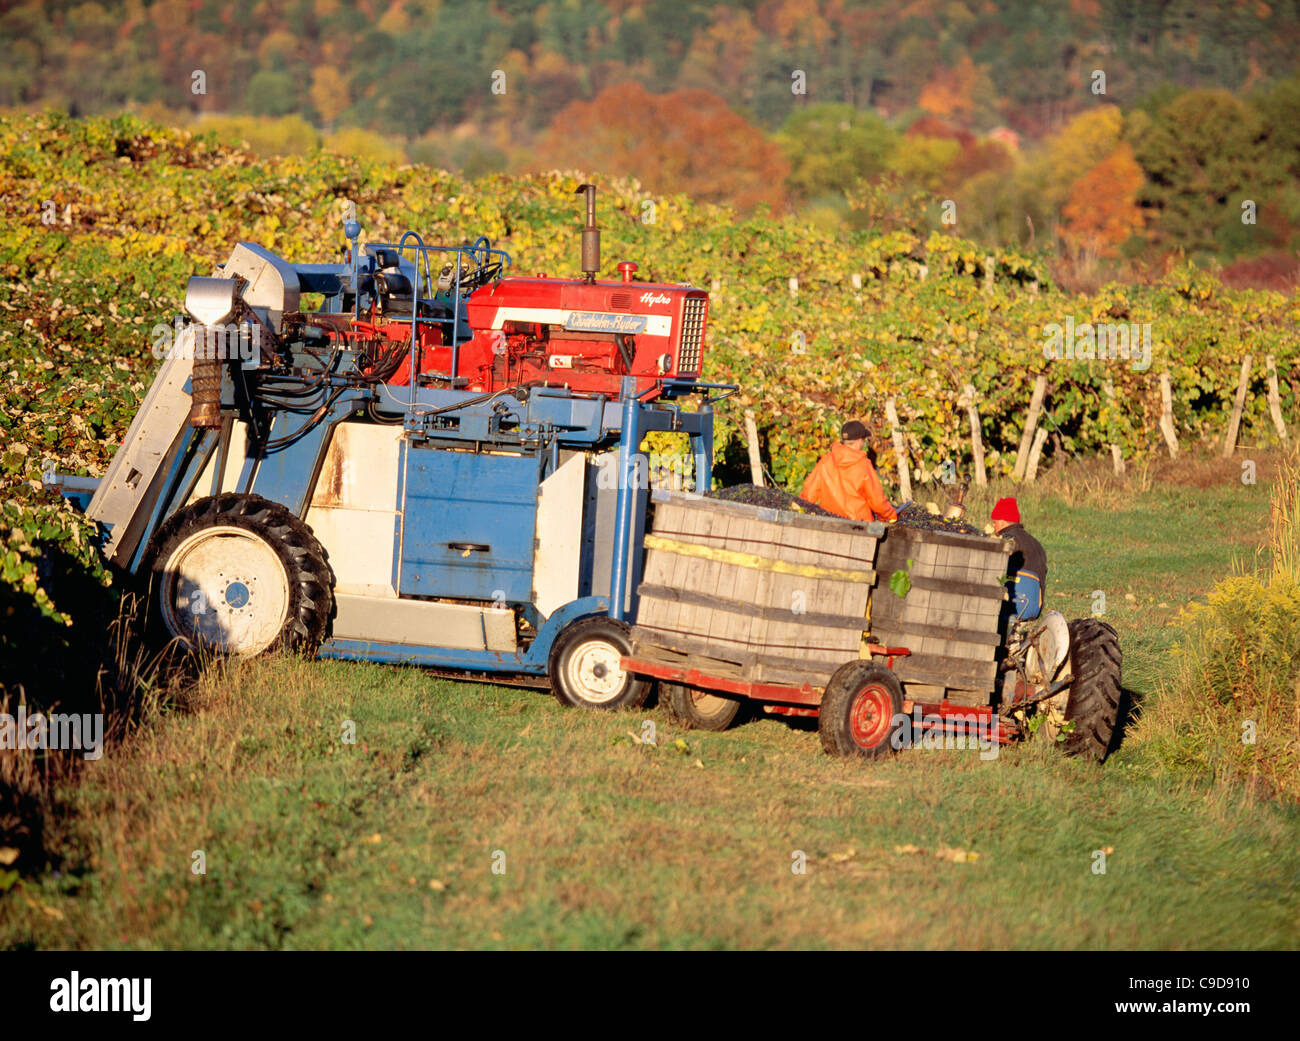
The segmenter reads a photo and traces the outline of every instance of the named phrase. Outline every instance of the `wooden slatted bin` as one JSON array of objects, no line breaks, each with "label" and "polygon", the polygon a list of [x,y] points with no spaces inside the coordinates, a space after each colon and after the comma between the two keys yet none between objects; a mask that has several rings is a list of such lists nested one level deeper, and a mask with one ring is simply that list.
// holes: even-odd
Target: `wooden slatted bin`
[{"label": "wooden slatted bin", "polygon": [[656,491],[652,497],[654,507],[633,635],[634,655],[667,665],[689,665],[712,674],[754,682],[824,686],[839,665],[858,658],[867,622],[868,598],[877,576],[873,563],[884,526],[757,507],[727,501]]},{"label": "wooden slatted bin", "polygon": [[[1000,537],[939,532],[891,524],[876,551],[877,578],[871,600],[871,632],[877,643],[906,646],[912,653],[894,664],[908,698],[929,702],[944,700],[963,705],[989,705],[995,685],[996,655],[1001,642],[999,627],[1006,596],[1005,581],[1011,544]],[[907,571],[911,587],[903,598],[890,589],[890,577],[899,570]]]}]

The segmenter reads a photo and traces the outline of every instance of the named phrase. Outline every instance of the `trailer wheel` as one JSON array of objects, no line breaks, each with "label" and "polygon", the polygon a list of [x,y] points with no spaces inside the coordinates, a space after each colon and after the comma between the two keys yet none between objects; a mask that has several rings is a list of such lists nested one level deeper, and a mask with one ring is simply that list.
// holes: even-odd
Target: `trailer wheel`
[{"label": "trailer wheel", "polygon": [[1075,619],[1069,623],[1071,684],[1065,710],[1065,722],[1075,724],[1061,744],[1066,754],[1103,762],[1109,753],[1119,723],[1121,708],[1121,651],[1117,632],[1111,625],[1094,618]]},{"label": "trailer wheel", "polygon": [[820,705],[818,727],[824,751],[833,755],[878,759],[887,756],[893,749],[893,738],[899,727],[902,710],[902,688],[894,673],[887,667],[867,661],[854,661],[841,666],[832,676],[826,688]]},{"label": "trailer wheel", "polygon": [[151,542],[142,573],[150,578],[149,626],[156,641],[176,639],[191,650],[206,649],[237,657],[252,657],[276,649],[313,654],[325,636],[333,604],[332,575],[324,549],[304,522],[283,506],[256,495],[225,493],[200,500],[178,511],[162,525]]},{"label": "trailer wheel", "polygon": [[690,729],[718,732],[723,731],[734,725],[743,708],[743,702],[739,699],[723,697],[693,687],[661,681],[658,688],[660,702],[675,721]]},{"label": "trailer wheel", "polygon": [[560,701],[568,706],[611,710],[640,707],[647,700],[651,685],[649,681],[623,670],[619,658],[631,653],[630,630],[625,623],[604,616],[579,621],[565,629],[556,640],[549,659],[549,672],[552,688]]}]

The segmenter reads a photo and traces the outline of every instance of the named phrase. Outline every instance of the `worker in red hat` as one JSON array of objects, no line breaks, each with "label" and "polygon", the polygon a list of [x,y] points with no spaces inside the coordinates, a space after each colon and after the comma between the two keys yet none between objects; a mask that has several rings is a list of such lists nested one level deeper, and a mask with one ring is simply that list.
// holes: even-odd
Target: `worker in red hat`
[{"label": "worker in red hat", "polygon": [[880,520],[890,522],[897,520],[897,512],[887,500],[877,473],[864,449],[869,432],[864,423],[851,419],[841,427],[841,441],[822,457],[803,485],[800,497],[843,517],[860,521]]},{"label": "worker in red hat", "polygon": [[1038,617],[1042,610],[1046,580],[1047,560],[1044,548],[1022,525],[1016,498],[1007,497],[997,500],[991,515],[992,525],[995,533],[1011,541],[1013,547],[1009,560],[1008,573],[1011,578],[1010,589],[1017,619],[1033,619]]}]

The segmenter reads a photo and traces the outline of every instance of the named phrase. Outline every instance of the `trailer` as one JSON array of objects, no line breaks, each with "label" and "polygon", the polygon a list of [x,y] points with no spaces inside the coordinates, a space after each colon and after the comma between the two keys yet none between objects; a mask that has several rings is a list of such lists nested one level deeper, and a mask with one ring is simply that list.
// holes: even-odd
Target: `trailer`
[{"label": "trailer", "polygon": [[[1085,633],[1114,631],[1089,619],[1069,625],[1054,611],[1028,625],[1012,623],[1005,608],[1008,544],[1000,538],[932,531],[895,524],[863,523],[656,491],[631,651],[620,662],[625,671],[658,681],[660,702],[687,727],[726,730],[747,711],[815,717],[826,752],[874,759],[923,741],[932,733],[958,734],[985,747],[1001,745],[1025,733],[1037,712],[1060,716],[1054,729],[1087,738],[1069,749],[1104,759],[1119,711],[1118,647],[1105,640],[1106,655],[1071,653],[1072,630],[1082,648]],[[1104,734],[1101,753],[1091,753]]]}]

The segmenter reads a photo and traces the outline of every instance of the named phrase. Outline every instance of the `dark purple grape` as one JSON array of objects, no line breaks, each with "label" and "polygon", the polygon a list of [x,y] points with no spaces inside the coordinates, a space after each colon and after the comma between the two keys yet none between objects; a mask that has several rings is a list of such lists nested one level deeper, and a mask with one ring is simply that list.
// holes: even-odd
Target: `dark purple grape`
[{"label": "dark purple grape", "polygon": [[817,505],[792,494],[776,488],[756,486],[752,484],[744,484],[718,490],[710,493],[710,497],[761,507],[803,513],[816,516],[838,516]]}]

